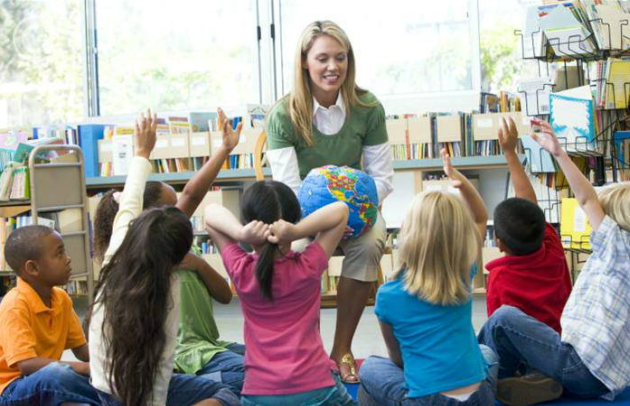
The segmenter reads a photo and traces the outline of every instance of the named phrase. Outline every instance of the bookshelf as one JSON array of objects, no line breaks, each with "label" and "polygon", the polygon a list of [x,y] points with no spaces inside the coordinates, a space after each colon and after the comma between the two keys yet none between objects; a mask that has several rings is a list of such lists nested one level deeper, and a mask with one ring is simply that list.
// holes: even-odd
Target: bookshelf
[{"label": "bookshelf", "polygon": [[[629,10],[620,5],[616,8],[602,9],[593,3],[592,7],[588,4],[533,6],[528,10],[528,18],[524,30],[514,31],[520,40],[522,58],[537,63],[539,78],[531,79],[519,92],[526,99],[525,107],[532,110],[527,114],[545,118],[554,118],[550,109],[554,93],[584,87],[586,91],[586,98],[592,101],[592,120],[595,128],[593,141],[582,136],[570,141],[559,137],[560,142],[571,157],[595,186],[602,186],[607,183],[627,179],[630,172],[630,159],[618,149],[627,149],[630,143],[623,140],[630,138],[630,87],[630,42],[628,38],[628,20],[620,17]],[[568,261],[572,265],[574,281],[581,264],[590,253],[590,230],[587,225],[577,233],[572,224],[577,222],[576,205],[562,172],[546,173],[538,173],[539,177],[557,191],[555,202],[550,202],[555,208]],[[548,12],[550,7],[568,7],[580,30],[568,37],[566,27],[555,27],[550,24],[551,18],[543,9]],[[555,70],[555,79],[549,74]]]},{"label": "bookshelf", "polygon": [[[31,151],[28,159],[29,187],[30,199],[26,201],[13,201],[0,203],[0,217],[2,217],[3,234],[2,247],[8,235],[15,226],[16,221],[25,220],[24,224],[43,224],[53,226],[63,238],[67,253],[72,259],[73,272],[66,289],[71,296],[91,298],[93,284],[92,269],[89,247],[89,237],[87,214],[87,202],[82,152],[79,147],[68,145],[39,145]],[[4,283],[13,276],[13,272],[3,268],[0,273]],[[2,252],[2,264],[4,259]]]}]

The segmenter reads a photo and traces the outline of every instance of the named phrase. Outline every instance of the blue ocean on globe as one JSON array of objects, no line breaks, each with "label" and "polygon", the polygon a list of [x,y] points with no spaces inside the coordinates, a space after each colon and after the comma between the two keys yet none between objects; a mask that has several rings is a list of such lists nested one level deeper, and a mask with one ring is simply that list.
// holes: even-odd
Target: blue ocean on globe
[{"label": "blue ocean on globe", "polygon": [[352,233],[343,238],[355,238],[367,232],[375,224],[378,213],[378,196],[376,186],[372,177],[361,171],[346,166],[340,167],[330,165],[312,169],[303,181],[298,196],[302,211],[302,216],[305,217],[322,207],[341,200],[349,206],[348,226],[352,229]]}]

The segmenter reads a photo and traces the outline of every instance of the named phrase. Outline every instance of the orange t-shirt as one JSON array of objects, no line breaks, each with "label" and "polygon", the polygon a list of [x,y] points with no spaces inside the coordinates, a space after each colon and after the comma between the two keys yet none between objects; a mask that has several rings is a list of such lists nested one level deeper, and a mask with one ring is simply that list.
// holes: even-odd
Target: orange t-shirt
[{"label": "orange t-shirt", "polygon": [[17,278],[17,287],[8,292],[0,304],[0,394],[14,380],[22,375],[16,364],[24,360],[37,357],[43,357],[60,361],[64,349],[78,348],[86,343],[86,339],[77,316],[73,309],[72,301],[64,290],[57,288],[53,288],[52,297],[52,308],[47,307],[33,288],[21,278]]}]

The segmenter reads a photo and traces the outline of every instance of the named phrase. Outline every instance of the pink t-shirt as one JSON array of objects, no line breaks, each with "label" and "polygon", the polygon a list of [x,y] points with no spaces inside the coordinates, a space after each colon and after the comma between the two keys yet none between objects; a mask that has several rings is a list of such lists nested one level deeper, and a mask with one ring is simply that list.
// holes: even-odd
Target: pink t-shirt
[{"label": "pink t-shirt", "polygon": [[277,395],[292,394],[336,385],[331,376],[328,356],[324,349],[319,329],[321,275],[328,265],[327,255],[317,242],[312,242],[303,253],[290,252],[275,261],[272,288],[274,301],[269,301],[263,297],[254,270],[259,255],[247,253],[235,243],[227,245],[221,253],[224,264],[240,298],[245,320],[244,337],[246,346],[245,361],[245,381],[242,393],[248,395]]}]

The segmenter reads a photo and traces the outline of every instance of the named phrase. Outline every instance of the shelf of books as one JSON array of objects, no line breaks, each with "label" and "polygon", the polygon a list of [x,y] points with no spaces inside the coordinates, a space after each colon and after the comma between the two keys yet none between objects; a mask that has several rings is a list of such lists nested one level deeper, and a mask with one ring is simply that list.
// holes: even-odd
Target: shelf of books
[{"label": "shelf of books", "polygon": [[[46,225],[56,230],[63,238],[67,253],[73,260],[73,270],[71,279],[66,288],[69,294],[76,296],[90,296],[92,283],[91,272],[91,260],[89,254],[89,236],[87,224],[86,199],[82,153],[79,147],[59,144],[65,140],[58,138],[34,140],[22,140],[8,155],[6,149],[3,157],[11,159],[7,162],[3,162],[3,171],[0,177],[4,179],[3,187],[8,189],[23,188],[19,201],[4,201],[0,209],[0,275],[2,279],[2,286],[12,286],[15,282],[14,275],[9,269],[4,257],[4,243],[12,231],[20,227],[33,224]],[[24,179],[16,178],[16,168],[24,168]],[[25,154],[20,154],[19,150],[26,150]]]},{"label": "shelf of books", "polygon": [[[543,5],[533,5],[528,8],[524,29],[515,33],[520,37],[522,59],[537,61],[539,76],[522,80],[518,92],[524,100],[524,110],[527,115],[548,118],[562,144],[577,165],[596,187],[609,183],[630,179],[630,75],[630,2],[582,0],[566,2],[547,2]],[[533,142],[524,140],[525,151],[533,174],[556,195],[550,198],[550,208],[559,224],[559,233],[573,265],[574,277],[590,251],[590,228],[587,218],[571,194],[563,173],[554,166],[553,159]]]}]

